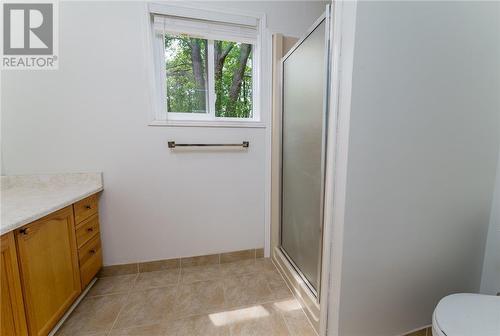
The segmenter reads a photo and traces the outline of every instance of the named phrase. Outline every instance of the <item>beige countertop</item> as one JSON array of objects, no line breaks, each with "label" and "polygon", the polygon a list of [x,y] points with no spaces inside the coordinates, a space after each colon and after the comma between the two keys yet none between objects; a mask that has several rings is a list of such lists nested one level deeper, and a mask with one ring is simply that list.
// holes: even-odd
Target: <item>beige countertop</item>
[{"label": "beige countertop", "polygon": [[56,211],[76,202],[103,189],[102,173],[70,173],[68,174],[32,175],[1,176],[1,199],[0,203],[1,207],[1,211],[0,234],[4,234]]}]

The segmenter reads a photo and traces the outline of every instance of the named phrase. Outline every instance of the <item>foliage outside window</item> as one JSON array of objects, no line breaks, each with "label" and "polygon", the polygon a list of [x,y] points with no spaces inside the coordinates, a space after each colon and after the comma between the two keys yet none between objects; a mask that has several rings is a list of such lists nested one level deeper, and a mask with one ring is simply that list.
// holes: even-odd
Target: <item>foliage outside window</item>
[{"label": "foliage outside window", "polygon": [[182,34],[175,34],[165,33],[164,38],[165,68],[166,111],[172,114],[189,113],[193,114],[212,113],[218,118],[244,118],[248,119],[253,117],[253,72],[254,68],[253,57],[254,46],[250,44],[221,40],[210,40]]},{"label": "foliage outside window", "polygon": [[207,81],[207,40],[195,38],[165,34],[165,56],[167,111],[171,112],[198,113],[206,113],[208,104]]},{"label": "foliage outside window", "polygon": [[217,117],[229,117],[248,118],[252,116],[252,45],[250,44],[221,41],[214,41],[215,83],[215,92],[216,96],[215,111]]}]

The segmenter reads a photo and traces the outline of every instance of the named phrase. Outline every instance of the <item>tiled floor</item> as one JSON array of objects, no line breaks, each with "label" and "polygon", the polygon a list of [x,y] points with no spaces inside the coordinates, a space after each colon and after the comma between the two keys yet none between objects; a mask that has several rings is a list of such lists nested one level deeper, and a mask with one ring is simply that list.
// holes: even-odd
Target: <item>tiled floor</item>
[{"label": "tiled floor", "polygon": [[56,336],[245,336],[312,336],[316,335],[303,312],[273,264],[269,259],[257,259],[217,265],[202,266],[102,278],[98,281],[60,329]]}]

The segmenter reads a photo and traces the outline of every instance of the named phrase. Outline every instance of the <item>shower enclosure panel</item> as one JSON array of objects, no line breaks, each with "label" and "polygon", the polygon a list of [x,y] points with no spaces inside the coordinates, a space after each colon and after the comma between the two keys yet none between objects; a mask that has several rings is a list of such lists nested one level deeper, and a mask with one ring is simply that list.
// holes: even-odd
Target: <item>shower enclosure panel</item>
[{"label": "shower enclosure panel", "polygon": [[328,10],[314,25],[303,39],[298,42],[282,60],[282,123],[281,146],[282,151],[281,166],[281,250],[312,292],[317,295],[320,280],[323,218],[323,207],[326,141],[328,67],[329,21]]}]

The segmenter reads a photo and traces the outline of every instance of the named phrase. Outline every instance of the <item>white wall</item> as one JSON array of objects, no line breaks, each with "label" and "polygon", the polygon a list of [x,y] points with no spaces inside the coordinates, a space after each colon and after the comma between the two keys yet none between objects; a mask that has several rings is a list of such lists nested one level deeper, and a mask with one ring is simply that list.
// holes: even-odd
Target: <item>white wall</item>
[{"label": "white wall", "polygon": [[358,2],[356,29],[345,214],[340,292],[339,336],[388,336],[397,335],[430,324],[432,311],[440,298],[453,292],[475,292],[479,290],[500,140],[500,48],[500,3],[444,2],[370,2]]},{"label": "white wall", "polygon": [[[60,2],[60,68],[56,71],[3,71],[1,93],[3,174],[18,174],[93,171],[103,171],[105,187],[100,203],[104,258],[105,265],[205,254],[264,246],[266,129],[216,128],[172,128],[147,126],[151,102],[147,68],[145,5],[141,2]],[[266,12],[269,30],[297,36],[308,27],[324,9],[324,2],[299,2],[259,3],[246,2],[210,3],[204,2],[198,6]],[[165,144],[170,138],[179,142],[239,142],[250,140],[249,152],[220,152],[172,153]],[[269,111],[262,111],[267,121]]]},{"label": "white wall", "polygon": [[481,293],[495,295],[500,292],[500,152],[499,154],[499,161],[497,165],[497,172],[494,197],[492,204],[489,229],[488,230],[487,243],[485,253],[484,262],[481,285]]}]

